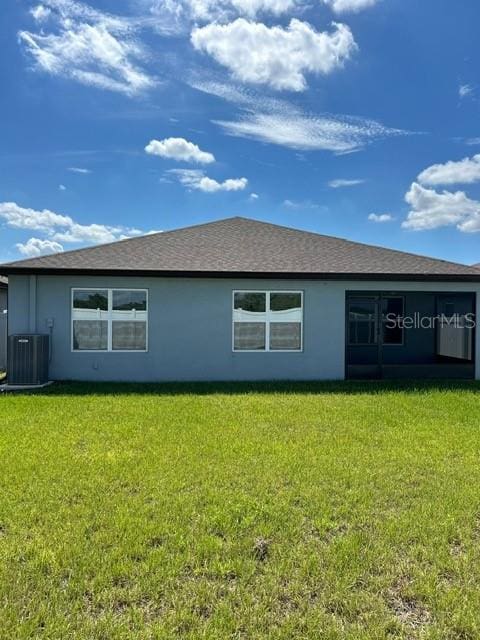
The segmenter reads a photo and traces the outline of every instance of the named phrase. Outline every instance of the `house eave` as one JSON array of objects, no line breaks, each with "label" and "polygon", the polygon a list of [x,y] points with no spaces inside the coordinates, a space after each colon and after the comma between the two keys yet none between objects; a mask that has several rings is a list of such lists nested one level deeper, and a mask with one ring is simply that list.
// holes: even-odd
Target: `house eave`
[{"label": "house eave", "polygon": [[20,275],[75,276],[103,276],[136,277],[192,278],[247,279],[298,280],[374,281],[433,282],[465,282],[480,283],[480,274],[467,274],[377,273],[298,272],[222,271],[154,270],[108,269],[52,268],[40,268],[17,267],[13,266],[0,267],[0,274],[5,276]]}]

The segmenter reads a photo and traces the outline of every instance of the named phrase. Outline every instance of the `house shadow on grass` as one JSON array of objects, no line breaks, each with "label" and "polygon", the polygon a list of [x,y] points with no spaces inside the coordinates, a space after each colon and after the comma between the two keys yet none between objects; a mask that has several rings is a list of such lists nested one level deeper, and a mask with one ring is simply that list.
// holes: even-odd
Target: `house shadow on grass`
[{"label": "house shadow on grass", "polygon": [[259,394],[289,394],[312,395],[334,394],[343,395],[380,395],[393,392],[419,394],[438,391],[458,391],[476,394],[480,392],[480,382],[471,380],[385,380],[355,381],[260,381],[238,382],[176,382],[154,383],[98,382],[58,382],[49,387],[35,392],[37,394],[52,396],[79,396],[88,395],[92,396],[113,395],[157,395],[166,396],[189,395],[236,395]]}]

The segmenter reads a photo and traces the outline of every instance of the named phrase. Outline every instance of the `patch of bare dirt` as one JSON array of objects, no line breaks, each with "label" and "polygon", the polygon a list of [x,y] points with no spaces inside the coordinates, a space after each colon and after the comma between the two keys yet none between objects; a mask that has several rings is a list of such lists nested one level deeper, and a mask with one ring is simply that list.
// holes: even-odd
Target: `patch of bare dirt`
[{"label": "patch of bare dirt", "polygon": [[406,576],[401,576],[388,591],[388,603],[398,622],[414,631],[419,631],[431,623],[431,613],[423,602],[407,591],[412,582],[410,578]]},{"label": "patch of bare dirt", "polygon": [[255,539],[253,547],[253,554],[256,560],[260,562],[265,562],[268,558],[271,544],[271,540],[259,537]]},{"label": "patch of bare dirt", "polygon": [[465,554],[465,546],[462,542],[462,541],[458,539],[455,539],[450,542],[450,546],[449,551],[451,556],[457,557]]}]

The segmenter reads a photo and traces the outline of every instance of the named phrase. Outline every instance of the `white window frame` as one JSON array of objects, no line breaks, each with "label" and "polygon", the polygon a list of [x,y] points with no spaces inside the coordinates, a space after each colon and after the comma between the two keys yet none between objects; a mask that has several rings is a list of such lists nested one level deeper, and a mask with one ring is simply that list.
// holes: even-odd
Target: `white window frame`
[{"label": "white window frame", "polygon": [[[71,352],[87,354],[90,353],[147,353],[149,349],[149,290],[144,288],[116,287],[71,287],[70,313],[71,317]],[[107,320],[107,349],[74,349],[74,333],[73,329],[74,325],[74,293],[80,291],[107,291],[108,301]],[[112,349],[112,340],[113,336],[112,325],[114,321],[113,314],[113,291],[132,291],[145,293],[147,305],[145,320],[140,320],[137,322],[145,322],[146,326],[146,349]]]},{"label": "white window frame", "polygon": [[[232,302],[231,306],[232,316],[232,352],[236,354],[245,353],[302,353],[304,345],[304,290],[280,290],[250,289],[236,289],[232,291]],[[258,293],[266,295],[265,326],[265,349],[254,349],[250,350],[244,349],[235,349],[235,340],[234,329],[235,322],[234,318],[235,304],[235,293]],[[300,294],[301,298],[300,345],[300,349],[270,349],[270,323],[279,321],[270,316],[270,296],[273,294]]]}]

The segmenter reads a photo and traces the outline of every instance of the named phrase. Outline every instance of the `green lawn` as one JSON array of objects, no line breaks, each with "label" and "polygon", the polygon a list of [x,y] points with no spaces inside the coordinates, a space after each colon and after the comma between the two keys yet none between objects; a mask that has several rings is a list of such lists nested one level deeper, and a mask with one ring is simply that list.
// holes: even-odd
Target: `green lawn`
[{"label": "green lawn", "polygon": [[123,385],[57,385],[37,395],[0,395],[0,638],[5,640],[42,639],[108,640],[123,639],[347,639],[424,638],[469,640],[480,639],[480,387],[473,383],[453,385],[331,384],[143,386]]}]

